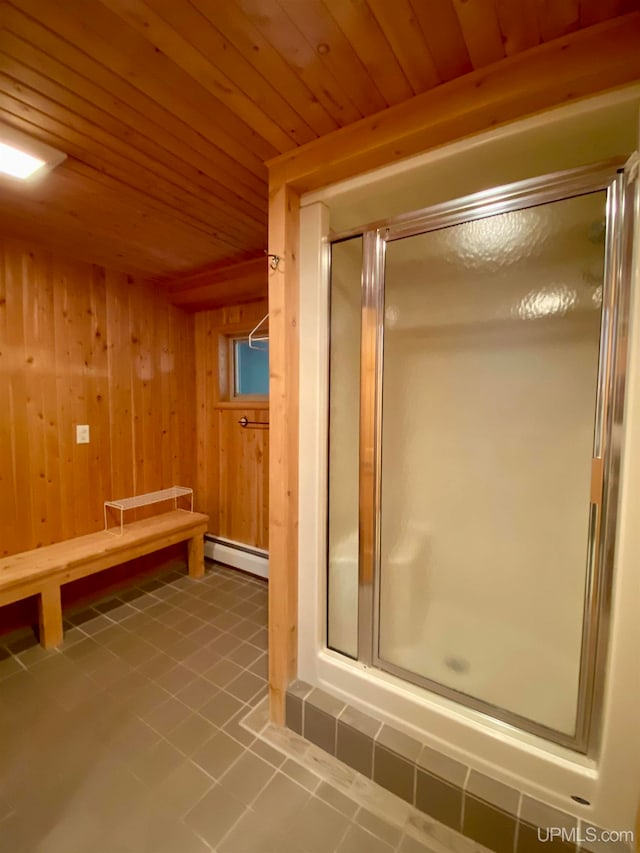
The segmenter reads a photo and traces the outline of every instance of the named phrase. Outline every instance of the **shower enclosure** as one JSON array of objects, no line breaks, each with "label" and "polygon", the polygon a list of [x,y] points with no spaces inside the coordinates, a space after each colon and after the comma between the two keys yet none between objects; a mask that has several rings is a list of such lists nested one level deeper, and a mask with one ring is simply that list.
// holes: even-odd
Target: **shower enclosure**
[{"label": "shower enclosure", "polygon": [[621,423],[623,407],[632,209],[629,171],[611,163],[513,185],[336,236],[331,245],[327,646],[503,722],[584,753],[596,747],[613,567]]}]

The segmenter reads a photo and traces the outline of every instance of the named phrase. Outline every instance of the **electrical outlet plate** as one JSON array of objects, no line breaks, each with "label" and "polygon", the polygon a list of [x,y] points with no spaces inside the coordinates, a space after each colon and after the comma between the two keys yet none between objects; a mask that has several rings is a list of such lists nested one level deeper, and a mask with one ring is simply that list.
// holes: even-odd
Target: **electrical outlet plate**
[{"label": "electrical outlet plate", "polygon": [[76,425],[76,444],[88,444],[90,441],[90,429],[89,425]]}]

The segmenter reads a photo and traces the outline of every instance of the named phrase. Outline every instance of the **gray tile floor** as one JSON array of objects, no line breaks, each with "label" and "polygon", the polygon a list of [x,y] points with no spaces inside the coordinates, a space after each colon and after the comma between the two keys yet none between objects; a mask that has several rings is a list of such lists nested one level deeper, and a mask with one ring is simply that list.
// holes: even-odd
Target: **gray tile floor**
[{"label": "gray tile floor", "polygon": [[239,724],[267,693],[267,584],[210,563],[205,578],[197,582],[175,571],[101,601],[69,616],[61,649],[45,652],[28,633],[0,638],[0,853],[259,853],[393,853],[419,853],[428,849]]}]

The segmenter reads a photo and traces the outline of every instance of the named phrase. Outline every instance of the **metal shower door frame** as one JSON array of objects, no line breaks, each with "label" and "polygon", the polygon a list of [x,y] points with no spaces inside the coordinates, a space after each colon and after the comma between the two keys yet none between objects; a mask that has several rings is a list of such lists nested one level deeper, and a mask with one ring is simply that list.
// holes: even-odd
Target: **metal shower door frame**
[{"label": "metal shower door frame", "polygon": [[[331,237],[332,243],[361,233],[363,242],[360,435],[358,641],[358,660],[406,680],[520,731],[525,731],[582,753],[594,754],[598,746],[604,683],[613,570],[621,447],[612,437],[620,435],[624,405],[633,215],[637,160],[625,169],[622,161],[613,161],[508,185]],[[592,471],[591,499],[576,731],[571,736],[417,674],[384,660],[379,653],[381,470],[384,337],[384,289],[386,244],[390,242],[467,222],[598,191],[606,191],[606,240]]]}]

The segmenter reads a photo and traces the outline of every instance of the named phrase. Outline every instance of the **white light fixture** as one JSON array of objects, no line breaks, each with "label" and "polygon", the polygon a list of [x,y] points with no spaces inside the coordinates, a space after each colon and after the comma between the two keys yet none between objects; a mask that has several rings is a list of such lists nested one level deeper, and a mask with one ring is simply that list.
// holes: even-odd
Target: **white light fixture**
[{"label": "white light fixture", "polygon": [[45,161],[30,155],[21,150],[3,142],[0,142],[0,170],[3,174],[22,179],[26,179],[32,176],[37,171],[45,165]]},{"label": "white light fixture", "polygon": [[66,159],[66,154],[19,131],[8,125],[0,123],[0,178],[6,177],[23,181],[31,181],[39,178]]}]

